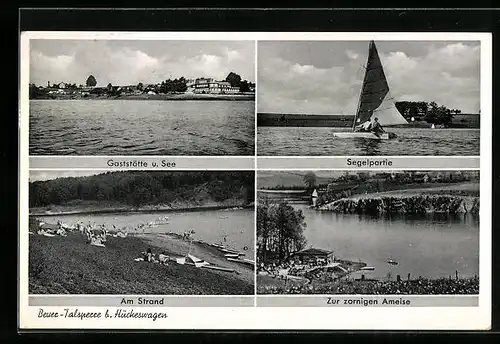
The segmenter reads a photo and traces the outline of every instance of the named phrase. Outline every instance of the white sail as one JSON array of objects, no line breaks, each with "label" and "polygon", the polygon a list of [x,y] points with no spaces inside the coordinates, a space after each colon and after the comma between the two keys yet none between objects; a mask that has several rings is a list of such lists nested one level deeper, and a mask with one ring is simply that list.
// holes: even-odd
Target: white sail
[{"label": "white sail", "polygon": [[404,124],[408,124],[407,120],[405,119],[397,109],[393,100],[391,96],[389,91],[378,108],[374,110],[370,120],[373,121],[375,117],[378,118],[378,122],[383,126],[387,126]]}]

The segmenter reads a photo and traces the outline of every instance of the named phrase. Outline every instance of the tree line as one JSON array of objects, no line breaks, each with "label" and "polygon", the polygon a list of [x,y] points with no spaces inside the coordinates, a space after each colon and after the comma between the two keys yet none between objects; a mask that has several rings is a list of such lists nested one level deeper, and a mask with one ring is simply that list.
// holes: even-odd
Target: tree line
[{"label": "tree line", "polygon": [[[380,180],[390,181],[396,184],[407,184],[427,182],[452,183],[470,181],[479,181],[479,172],[475,171],[420,171],[416,172],[412,171],[390,172],[380,172],[373,174],[366,172],[362,172],[350,173],[346,171],[344,174],[330,179],[330,183],[317,185],[316,181],[317,178],[314,172],[308,171],[303,178],[304,186],[309,190],[320,187],[329,187],[333,183],[361,183]],[[292,187],[286,187],[290,189],[304,187],[302,186],[294,186]]]},{"label": "tree line", "polygon": [[[172,93],[183,93],[187,91],[187,79],[183,76],[179,78],[165,80],[158,84],[146,85],[141,82],[134,87],[140,92],[145,93],[152,91],[156,93],[161,93],[165,94]],[[105,88],[97,87],[97,79],[91,74],[86,80],[86,86],[94,88],[89,91],[91,94],[102,95],[106,94],[110,96],[119,96],[127,87],[121,88],[110,83]],[[233,87],[237,87],[240,92],[249,92],[251,87],[255,87],[255,84],[241,78],[241,76],[233,72],[230,72],[225,79]],[[45,95],[46,91],[37,87],[35,84],[30,84],[30,98],[36,98]],[[75,84],[65,83],[65,89],[76,90],[83,87],[83,85],[78,86]],[[48,83],[47,88],[59,89],[61,84],[55,84],[51,85]]]},{"label": "tree line", "polygon": [[233,87],[238,87],[240,92],[249,92],[251,87],[255,87],[255,83],[250,82],[246,80],[242,80],[241,76],[233,72],[230,72],[226,78],[225,81],[229,82],[232,88]]},{"label": "tree line", "polygon": [[125,172],[109,172],[92,176],[59,178],[53,180],[29,182],[29,201],[30,207],[39,207],[51,205],[63,205],[75,200],[98,201],[113,201],[128,205],[137,206],[161,204],[169,204],[175,201],[188,201],[209,199],[219,202],[234,198],[250,203],[254,201],[254,172],[240,171],[221,171],[161,172],[127,171]]},{"label": "tree line", "polygon": [[455,171],[451,172],[447,171],[438,172],[432,171],[430,172],[416,173],[412,172],[394,173],[381,172],[371,176],[363,174],[346,174],[332,180],[332,183],[327,186],[326,191],[320,193],[317,202],[318,206],[343,198],[356,194],[371,193],[398,190],[411,185],[421,185],[427,183],[437,183],[444,184],[449,183],[472,182],[479,181],[479,173],[474,171]]},{"label": "tree line", "polygon": [[276,203],[268,199],[265,199],[257,205],[257,231],[258,245],[257,256],[259,261],[265,263],[276,261],[279,263],[286,261],[292,254],[305,248],[306,240],[303,233],[306,227],[305,219],[302,210],[296,210],[286,202]]},{"label": "tree line", "polygon": [[433,124],[449,126],[452,122],[453,116],[462,112],[458,109],[450,109],[443,105],[439,105],[434,101],[430,102],[420,101],[400,101],[395,103],[395,105],[398,110],[405,118],[409,119],[413,118],[413,120],[418,121],[424,120],[428,123]]}]

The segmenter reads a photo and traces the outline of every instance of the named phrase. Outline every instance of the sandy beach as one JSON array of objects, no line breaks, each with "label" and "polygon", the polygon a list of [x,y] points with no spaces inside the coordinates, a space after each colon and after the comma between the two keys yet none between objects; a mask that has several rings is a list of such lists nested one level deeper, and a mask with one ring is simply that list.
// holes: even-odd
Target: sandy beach
[{"label": "sandy beach", "polygon": [[185,256],[189,250],[189,243],[175,234],[144,234],[130,235],[125,238],[108,237],[104,247],[98,247],[87,244],[83,235],[78,232],[69,232],[66,237],[57,236],[49,237],[39,235],[32,229],[34,235],[30,235],[29,282],[29,293],[34,294],[113,294],[210,295],[245,295],[252,294],[254,289],[253,269],[249,266],[226,260],[222,252],[207,244],[198,242],[192,242],[191,254],[214,265],[235,270],[235,272],[216,271],[187,265],[181,265],[171,260],[167,265],[134,260],[149,248],[157,255],[163,253],[171,257]]}]

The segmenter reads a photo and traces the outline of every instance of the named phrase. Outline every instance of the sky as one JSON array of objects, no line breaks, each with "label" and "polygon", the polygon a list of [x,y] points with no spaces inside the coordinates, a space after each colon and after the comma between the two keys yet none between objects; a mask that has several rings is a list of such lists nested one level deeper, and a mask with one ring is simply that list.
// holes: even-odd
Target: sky
[{"label": "sky", "polygon": [[89,171],[85,170],[31,170],[29,174],[29,178],[30,182],[50,180],[59,178],[68,177],[75,177],[90,176],[108,172],[103,170],[93,170]]},{"label": "sky", "polygon": [[231,71],[237,73],[245,80],[255,82],[255,41],[175,41],[115,40],[30,40],[30,83],[46,86],[48,81],[52,84],[62,82],[84,84],[89,75],[93,75],[96,79],[99,86],[105,86],[109,83],[116,85],[136,85],[140,82],[145,83],[155,83],[184,76],[185,78],[212,77],[216,79],[224,79]]},{"label": "sky", "polygon": [[[310,42],[284,41],[278,42],[266,41],[258,43],[258,112],[320,114],[354,114],[356,110],[368,53],[368,41],[320,41]],[[388,82],[391,95],[395,100],[422,101],[434,101],[449,108],[459,109],[464,113],[480,113],[480,42],[438,41],[376,41],[376,45]]]}]

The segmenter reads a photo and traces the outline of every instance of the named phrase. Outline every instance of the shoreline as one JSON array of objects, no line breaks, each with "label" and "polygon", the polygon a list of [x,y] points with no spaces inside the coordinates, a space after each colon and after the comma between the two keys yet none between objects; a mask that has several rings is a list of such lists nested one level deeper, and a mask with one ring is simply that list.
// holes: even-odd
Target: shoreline
[{"label": "shoreline", "polygon": [[[342,267],[340,271],[334,272],[335,277],[331,277],[331,272],[324,266],[319,266],[303,273],[297,274],[284,273],[283,267],[277,267],[274,272],[266,268],[257,270],[257,294],[261,295],[272,294],[344,294],[348,295],[359,294],[375,295],[380,294],[422,295],[429,294],[478,294],[479,280],[477,275],[458,277],[458,270],[456,276],[442,277],[443,276],[410,278],[403,279],[398,274],[395,279],[370,278],[370,271],[366,271],[367,277],[362,269],[368,265],[364,262],[341,259],[335,259],[338,266]],[[356,277],[351,277],[354,273]]]},{"label": "shoreline", "polygon": [[32,212],[30,208],[29,216],[38,217],[63,216],[78,215],[106,214],[121,213],[159,213],[186,212],[190,212],[214,210],[221,210],[226,209],[230,210],[253,209],[254,205],[252,203],[247,205],[214,206],[189,207],[171,208],[172,207],[154,208],[149,209],[145,208],[126,208],[112,207],[104,209],[95,209],[97,210],[84,209],[64,211],[54,212],[46,213],[48,212]]},{"label": "shoreline", "polygon": [[30,98],[30,100],[155,100],[178,101],[251,101],[255,100],[255,94],[228,94],[224,95],[220,94],[156,94],[152,95],[144,94],[137,94],[133,95],[114,96],[110,97],[106,96],[93,96],[83,97],[79,95],[49,95]]},{"label": "shoreline", "polygon": [[[306,114],[291,114],[269,113],[261,113],[257,112],[257,127],[311,127],[346,128],[352,128],[354,116],[346,115],[328,115]],[[453,129],[480,129],[480,114],[460,114],[454,116],[449,127],[446,128],[438,124],[434,130]],[[389,126],[387,128],[392,128],[397,129],[401,128],[406,129],[431,129],[431,124],[422,120],[412,122],[407,123],[409,124]]]},{"label": "shoreline", "polygon": [[[227,260],[223,253],[206,243],[194,240],[191,245],[179,235],[174,233],[131,233],[125,238],[108,237],[104,247],[96,247],[86,243],[83,235],[77,231],[69,231],[66,237],[57,236],[51,237],[36,234],[30,235],[29,288],[31,294],[144,294],[175,295],[253,295],[254,287],[254,268]],[[198,268],[191,265],[182,265],[175,262],[175,257],[184,257],[187,252],[214,265],[227,269],[233,272]],[[135,261],[147,248],[151,248],[156,257],[162,252],[172,258],[166,265],[141,261]],[[108,272],[113,269],[113,275]],[[34,231],[33,227],[29,230]]]},{"label": "shoreline", "polygon": [[348,214],[388,215],[397,214],[406,214],[410,215],[425,214],[447,214],[451,215],[466,214],[479,215],[479,196],[454,195],[448,194],[407,193],[409,194],[389,192],[385,194],[353,195],[346,198],[342,198],[320,205],[314,209],[318,211],[330,212]]},{"label": "shoreline", "polygon": [[323,294],[346,295],[479,295],[479,278],[475,277],[448,278],[444,277],[428,278],[419,278],[407,280],[374,280],[370,279],[342,280],[329,284],[313,285],[292,285],[286,286],[284,283],[272,285],[263,285],[260,276],[257,276],[257,295],[263,295],[278,294],[285,295],[294,294],[325,295]]}]

